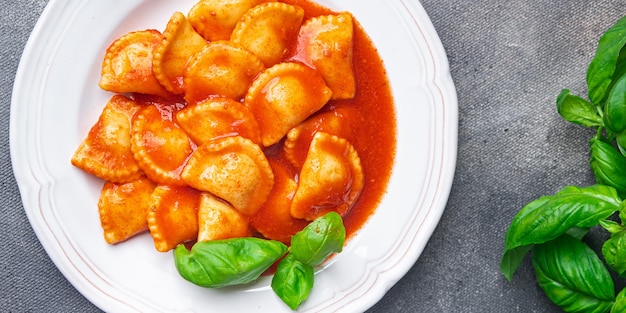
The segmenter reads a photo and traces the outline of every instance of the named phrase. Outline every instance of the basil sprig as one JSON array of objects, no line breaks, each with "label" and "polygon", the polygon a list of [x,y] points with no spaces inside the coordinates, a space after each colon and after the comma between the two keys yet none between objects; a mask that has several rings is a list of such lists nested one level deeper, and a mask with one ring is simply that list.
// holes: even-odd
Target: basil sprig
[{"label": "basil sprig", "polygon": [[308,298],[313,285],[313,268],[321,263],[332,254],[341,252],[346,236],[346,231],[341,219],[340,215],[335,212],[329,212],[308,225],[302,230],[293,236],[291,242],[291,249],[287,257],[278,264],[277,272],[273,277],[271,285],[276,294],[291,308],[295,310],[302,302]]},{"label": "basil sprig", "polygon": [[[589,166],[595,177],[596,185],[585,187],[567,186],[553,195],[541,197],[525,205],[513,219],[505,235],[504,250],[500,266],[502,274],[510,280],[528,252],[532,253],[532,264],[538,283],[548,298],[567,312],[626,312],[626,287],[616,294],[614,278],[626,277],[626,200],[626,99],[626,17],[623,17],[601,36],[595,55],[588,68],[586,77],[589,101],[573,94],[567,89],[563,89],[556,99],[557,111],[565,120],[575,124],[595,129],[595,134],[589,142]],[[610,234],[601,247],[601,258],[583,239],[590,229],[599,225]]]},{"label": "basil sprig", "polygon": [[277,296],[292,309],[296,310],[308,297],[313,287],[314,279],[314,267],[320,264],[333,254],[341,252],[346,239],[346,232],[341,216],[335,212],[330,212],[318,218],[292,237],[291,248],[278,241],[250,237],[208,241],[195,243],[189,251],[185,245],[181,244],[174,250],[174,258],[176,269],[183,278],[199,286],[213,288],[244,284],[254,281],[271,266],[282,258],[272,279],[271,286]]}]

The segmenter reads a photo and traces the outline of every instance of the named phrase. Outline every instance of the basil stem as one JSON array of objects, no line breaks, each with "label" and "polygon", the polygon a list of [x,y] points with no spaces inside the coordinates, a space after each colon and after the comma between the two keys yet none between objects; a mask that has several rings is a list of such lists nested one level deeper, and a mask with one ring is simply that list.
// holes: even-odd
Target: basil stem
[{"label": "basil stem", "polygon": [[502,258],[500,268],[505,277],[510,280],[521,263],[526,252],[530,250],[527,246],[544,243],[559,237],[574,228],[588,229],[599,224],[600,220],[605,219],[619,210],[621,201],[614,188],[601,185],[594,185],[584,188],[569,186],[562,189],[553,196],[545,196],[531,202],[520,210],[511,223],[505,236],[504,254]]},{"label": "basil stem", "polygon": [[607,312],[613,305],[615,298],[614,284],[610,274],[600,259],[591,248],[584,243],[568,235],[564,235],[535,247],[532,254],[532,263],[535,270],[538,283],[550,300],[568,312]]},{"label": "basil stem", "polygon": [[183,278],[199,286],[214,288],[248,283],[255,280],[275,262],[287,252],[287,246],[278,241],[249,237],[245,238],[238,238],[200,242],[195,243],[190,251],[182,244],[175,249],[174,253],[176,269]]}]

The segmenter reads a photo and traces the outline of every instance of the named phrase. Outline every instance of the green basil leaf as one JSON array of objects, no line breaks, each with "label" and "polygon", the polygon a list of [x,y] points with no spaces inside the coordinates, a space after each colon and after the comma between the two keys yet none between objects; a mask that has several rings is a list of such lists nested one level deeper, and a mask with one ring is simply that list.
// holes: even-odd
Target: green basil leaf
[{"label": "green basil leaf", "polygon": [[299,307],[301,303],[307,299],[313,287],[314,281],[314,272],[313,267],[298,260],[292,254],[288,254],[279,264],[271,282],[271,286],[275,293],[286,304],[293,310],[295,310]]},{"label": "green basil leaf", "polygon": [[614,188],[601,185],[595,185],[583,188],[569,186],[562,189],[553,196],[545,196],[531,202],[522,208],[514,218],[505,235],[504,255],[501,264],[501,271],[510,280],[523,258],[526,250],[517,248],[546,242],[556,238],[576,227],[585,229],[598,225],[600,220],[605,219],[618,210],[621,201]]},{"label": "green basil leaf", "polygon": [[626,311],[626,288],[623,288],[618,294],[615,301],[610,311],[610,313],[625,313]]},{"label": "green basil leaf", "polygon": [[623,200],[620,204],[619,217],[620,221],[622,221],[626,222],[626,200]]},{"label": "green basil leaf", "polygon": [[597,111],[595,106],[587,101],[577,96],[570,94],[570,90],[563,89],[557,98],[557,111],[564,119],[570,122],[588,127],[598,127],[603,125],[603,121],[602,118]]},{"label": "green basil leaf", "polygon": [[603,244],[602,249],[602,253],[604,257],[606,262],[609,266],[612,269],[616,272],[622,277],[626,277],[626,231],[624,230],[619,232],[613,233],[610,238]]},{"label": "green basil leaf", "polygon": [[594,185],[587,187],[581,187],[569,186],[562,189],[553,196],[545,196],[531,202],[521,209],[514,218],[505,236],[505,249],[512,249],[523,245],[543,243],[558,237],[573,227],[588,228],[598,225],[599,221],[606,218],[619,210],[621,201],[614,188],[602,185]]},{"label": "green basil leaf", "polygon": [[203,287],[218,288],[232,285],[245,284],[255,280],[267,269],[287,252],[287,246],[278,241],[247,237],[249,238],[238,238],[200,242],[195,243],[190,252],[184,245],[180,245],[174,250],[175,265],[177,270],[182,277],[195,284]]},{"label": "green basil leaf", "polygon": [[616,81],[614,85],[609,92],[608,97],[604,106],[604,123],[607,129],[615,133],[619,133],[626,130],[626,76],[621,76]]},{"label": "green basil leaf", "polygon": [[615,135],[615,141],[618,147],[619,152],[623,155],[626,156],[626,132],[621,132],[621,133]]},{"label": "green basil leaf", "polygon": [[617,60],[616,67],[613,77],[614,79],[617,78],[621,77],[626,74],[626,44],[621,50]]},{"label": "green basil leaf", "polygon": [[626,158],[611,144],[603,141],[597,138],[593,138],[590,142],[590,165],[598,184],[610,186],[616,189],[621,196],[626,195]]},{"label": "green basil leaf", "polygon": [[[590,228],[572,227],[565,233],[577,239],[582,240],[583,237],[589,232]],[[600,223],[602,221],[601,219]]]},{"label": "green basil leaf", "polygon": [[326,259],[330,255],[337,252],[341,252],[345,241],[346,231],[341,216],[337,213],[332,211],[316,219],[299,232],[294,235],[291,240],[291,254],[300,261],[313,267],[318,265]]},{"label": "green basil leaf", "polygon": [[618,60],[622,49],[626,43],[626,16],[618,21],[601,36],[594,56],[588,68],[586,78],[588,89],[589,98],[591,102],[597,105],[601,104],[606,96],[614,78],[615,73],[618,68]]},{"label": "green basil leaf", "polygon": [[511,281],[513,276],[527,252],[531,250],[533,246],[532,243],[521,243],[515,244],[513,238],[515,232],[521,232],[515,228],[522,228],[517,225],[527,224],[523,221],[532,219],[526,216],[529,214],[542,211],[543,207],[552,200],[553,196],[543,196],[527,204],[517,213],[507,231],[505,238],[505,247],[500,266],[500,270],[507,279]]},{"label": "green basil leaf", "polygon": [[612,306],[615,299],[614,284],[611,275],[595,252],[584,243],[568,235],[564,235],[551,241],[535,246],[532,253],[532,263],[536,273],[536,277],[539,285],[544,291],[548,298],[567,312],[607,312]]},{"label": "green basil leaf", "polygon": [[533,245],[526,245],[507,250],[504,253],[500,265],[500,269],[504,276],[510,281],[512,280],[512,277],[517,269],[521,264],[525,256],[533,247]]},{"label": "green basil leaf", "polygon": [[615,234],[625,230],[620,224],[614,221],[610,220],[600,220],[600,225],[611,234]]}]

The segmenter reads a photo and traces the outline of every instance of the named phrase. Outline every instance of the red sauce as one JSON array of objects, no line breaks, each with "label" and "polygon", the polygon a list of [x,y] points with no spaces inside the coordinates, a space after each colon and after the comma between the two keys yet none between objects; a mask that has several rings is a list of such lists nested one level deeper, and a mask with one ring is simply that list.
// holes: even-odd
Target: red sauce
[{"label": "red sauce", "polygon": [[354,128],[355,137],[350,141],[359,154],[364,171],[365,179],[365,186],[359,198],[349,214],[344,220],[349,235],[360,228],[374,211],[385,193],[390,176],[395,155],[396,143],[396,124],[395,111],[389,83],[382,61],[371,41],[360,27],[356,27],[354,35],[354,68],[356,77],[357,93],[355,99],[331,102],[330,106],[339,106],[357,107],[360,113],[351,124]]},{"label": "red sauce", "polygon": [[[353,48],[353,67],[356,84],[356,97],[348,100],[330,100],[316,115],[339,115],[345,120],[349,120],[349,125],[341,125],[340,127],[349,129],[345,137],[352,145],[359,155],[364,174],[364,186],[360,196],[344,217],[344,222],[348,238],[361,228],[376,209],[386,191],[394,160],[396,145],[396,124],[395,111],[389,83],[383,62],[371,40],[360,25],[354,19]],[[252,226],[265,225],[267,229],[277,240],[288,241],[290,236],[306,225],[307,221],[284,217],[276,219],[273,212],[263,211],[249,219]],[[282,141],[265,149],[265,153],[275,172],[279,166],[281,174],[297,178],[298,171],[287,158],[283,149]],[[159,105],[153,98],[135,95],[133,99],[144,104],[156,104],[166,121],[172,121],[171,114],[185,106],[182,99],[175,99],[168,103]],[[306,0],[283,0],[282,2],[300,6],[305,10],[304,20],[317,16],[335,13],[328,9]],[[299,52],[294,41],[284,61],[299,61]],[[275,187],[277,193],[284,192],[285,179],[280,178]],[[280,202],[268,201],[272,208],[263,210],[285,210],[280,208]],[[304,158],[306,151],[295,151],[299,158]],[[283,197],[290,200],[293,195],[284,193]],[[319,120],[328,119],[321,116]]]},{"label": "red sauce", "polygon": [[[373,43],[358,22],[354,19],[353,50],[353,64],[356,82],[356,97],[348,100],[332,100],[316,114],[327,112],[336,112],[346,117],[350,121],[351,135],[347,138],[358,152],[364,173],[365,184],[360,196],[348,213],[344,218],[344,223],[349,237],[362,227],[375,210],[386,191],[394,160],[396,143],[396,124],[395,111],[389,83],[384,65]],[[283,2],[300,6],[305,10],[305,19],[334,12],[317,4],[304,0],[284,0]],[[266,152],[269,158],[291,168],[293,174],[297,176],[297,172],[285,157],[284,150],[270,147]],[[296,48],[292,47],[292,55],[297,54]]]}]

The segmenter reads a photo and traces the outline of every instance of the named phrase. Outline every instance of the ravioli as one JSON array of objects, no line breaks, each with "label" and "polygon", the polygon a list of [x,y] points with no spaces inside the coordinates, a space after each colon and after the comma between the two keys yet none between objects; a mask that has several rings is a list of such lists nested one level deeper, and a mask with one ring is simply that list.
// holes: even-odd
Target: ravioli
[{"label": "ravioli", "polygon": [[331,97],[332,92],[326,85],[322,77],[314,70],[299,63],[288,62],[275,65],[261,73],[253,83],[245,98],[245,103],[256,118],[260,128],[262,144],[267,147],[276,143],[284,137],[289,130],[323,107]]},{"label": "ravioli", "polygon": [[350,99],[355,96],[356,88],[353,66],[353,21],[352,17],[349,13],[345,12],[335,15],[326,15],[313,18],[305,22],[302,26],[299,33],[299,49],[304,50],[305,63],[310,64],[323,76],[327,84],[333,92],[333,99]]},{"label": "ravioli", "polygon": [[260,143],[260,131],[255,118],[245,105],[229,98],[221,97],[212,97],[199,103],[187,107],[177,113],[176,119],[179,124],[196,144],[200,145],[205,144],[214,139],[231,136],[241,136],[249,139],[256,143]]},{"label": "ravioli", "polygon": [[251,8],[263,2],[263,0],[201,0],[192,7],[188,14],[188,19],[196,31],[208,41],[229,40],[232,32],[236,25],[244,14]]},{"label": "ravioli", "polygon": [[199,52],[189,63],[186,69],[184,77],[184,82],[186,86],[185,100],[192,104],[204,100],[210,96],[222,96],[237,99],[242,98],[246,93],[256,76],[265,69],[261,60],[249,51],[233,43],[225,41],[213,42]]},{"label": "ravioli", "polygon": [[304,15],[304,11],[301,7],[280,2],[268,2],[253,7],[244,14],[236,25],[231,35],[230,40],[244,47],[252,52],[262,60],[267,68],[278,63],[288,54],[290,45],[297,37]]},{"label": "ravioli", "polygon": [[359,156],[350,143],[345,139],[322,132],[317,132],[313,138],[307,157],[300,172],[298,186],[291,207],[291,214],[296,218],[303,218],[310,221],[333,210],[343,216],[348,212],[360,194],[364,184],[364,179]]},{"label": "ravioli", "polygon": [[152,66],[155,48],[164,40],[164,36],[157,30],[146,30],[128,33],[115,40],[107,49],[103,60],[99,85],[104,90],[119,93],[129,93],[131,92],[154,95],[165,97],[169,95],[159,82],[156,77]]},{"label": "ravioli", "polygon": [[148,105],[136,114],[132,125],[131,146],[134,156],[143,172],[151,179],[159,184],[172,185],[185,185],[180,176],[183,167],[186,161],[193,151],[195,147],[187,134],[173,121],[170,110],[174,110],[170,107],[160,109],[153,105]]},{"label": "ravioli", "polygon": [[348,140],[354,136],[353,130],[356,122],[358,122],[359,118],[358,110],[352,107],[342,106],[330,111],[320,112],[312,116],[289,131],[286,137],[283,147],[286,157],[295,167],[300,168],[305,161],[311,141],[316,132],[320,131],[348,139]]},{"label": "ravioli", "polygon": [[[97,204],[106,243],[115,244],[148,230],[157,251],[166,252],[182,244],[238,237],[260,237],[290,244],[292,236],[318,217],[333,210],[343,216],[348,235],[352,235],[375,209],[388,181],[395,151],[395,123],[392,98],[382,62],[375,48],[354,17],[348,12],[336,13],[311,1],[225,0],[196,0],[186,15],[174,11],[161,32],[153,29],[131,32],[116,39],[106,50],[99,84],[102,89],[117,94],[108,101],[98,120],[70,159],[74,166],[105,181]],[[360,151],[364,166],[368,163],[367,181],[356,149]]]},{"label": "ravioli", "polygon": [[211,194],[206,192],[201,194],[198,215],[198,220],[199,228],[197,241],[206,241],[232,238],[243,237],[248,237],[252,235],[245,217],[239,212],[227,203],[217,198]]},{"label": "ravioli", "polygon": [[174,248],[179,244],[196,240],[198,233],[198,208],[200,200],[200,192],[192,188],[186,187],[177,187],[164,185],[160,185],[155,188],[151,198],[151,206],[148,212],[148,225],[150,233],[157,251],[166,252]]},{"label": "ravioli", "polygon": [[274,184],[274,176],[266,158],[260,147],[250,140],[239,136],[215,139],[204,145],[198,147],[196,151],[192,154],[184,168],[181,176],[188,185],[200,190],[209,192],[228,202],[236,209],[244,215],[252,215],[265,202]]},{"label": "ravioli", "polygon": [[79,146],[71,158],[71,163],[84,171],[102,179],[118,183],[124,183],[132,181],[140,177],[142,172],[131,151],[131,119],[141,107],[136,102],[122,95],[114,95],[107,103],[103,109],[98,120],[92,127],[87,136]]},{"label": "ravioli", "polygon": [[153,62],[153,68],[157,79],[165,89],[174,94],[184,94],[183,74],[189,60],[197,53],[204,48],[207,44],[203,37],[196,33],[192,26],[185,16],[179,12],[175,12],[170,19],[163,34],[165,38],[155,50],[155,54]]},{"label": "ravioli", "polygon": [[131,182],[120,184],[110,182],[106,182],[103,186],[98,203],[98,210],[105,240],[108,244],[115,244],[127,240],[135,235],[148,230],[147,214],[150,208],[151,196],[156,185],[144,176]]}]

